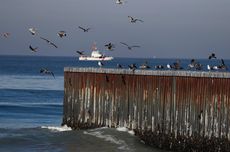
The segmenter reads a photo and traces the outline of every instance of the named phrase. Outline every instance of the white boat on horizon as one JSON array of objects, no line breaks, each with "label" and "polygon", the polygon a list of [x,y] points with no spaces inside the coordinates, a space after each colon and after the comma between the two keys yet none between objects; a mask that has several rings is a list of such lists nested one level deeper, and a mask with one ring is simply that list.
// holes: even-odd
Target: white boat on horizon
[{"label": "white boat on horizon", "polygon": [[109,56],[107,56],[97,49],[95,42],[92,47],[92,51],[91,56],[81,55],[79,58],[79,60],[84,61],[108,61],[114,59],[113,57]]}]

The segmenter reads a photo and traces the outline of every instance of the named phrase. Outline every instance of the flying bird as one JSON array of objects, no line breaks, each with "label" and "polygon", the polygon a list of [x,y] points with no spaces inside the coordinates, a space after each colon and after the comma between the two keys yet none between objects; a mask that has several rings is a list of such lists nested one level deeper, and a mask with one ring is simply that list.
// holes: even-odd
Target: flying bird
[{"label": "flying bird", "polygon": [[41,68],[40,71],[40,73],[45,74],[52,75],[54,79],[55,77],[54,73],[46,68]]},{"label": "flying bird", "polygon": [[84,55],[84,51],[75,51],[80,55]]},{"label": "flying bird", "polygon": [[110,43],[109,43],[104,46],[108,48],[107,49],[112,51],[113,49],[114,48],[115,48],[114,44]]},{"label": "flying bird", "polygon": [[1,34],[3,37],[8,38],[10,35],[10,33],[6,32],[5,32]]},{"label": "flying bird", "polygon": [[77,27],[85,32],[87,32],[92,28],[84,28],[80,26]]},{"label": "flying bird", "polygon": [[212,59],[212,58],[216,59],[217,58],[215,54],[216,53],[213,53],[209,55],[208,59]]},{"label": "flying bird", "polygon": [[37,52],[38,47],[33,48],[31,45],[29,47],[32,52]]},{"label": "flying bird", "polygon": [[130,50],[132,50],[132,48],[139,47],[141,46],[135,45],[131,46],[123,42],[119,42],[124,45]]},{"label": "flying bird", "polygon": [[124,4],[125,1],[121,0],[116,0],[116,4]]},{"label": "flying bird", "polygon": [[57,45],[54,44],[54,43],[47,39],[42,37],[39,37],[43,40],[44,40],[49,44],[55,47],[56,48],[58,48]]},{"label": "flying bird", "polygon": [[32,27],[33,28],[29,28],[29,32],[33,35],[35,35],[37,33],[37,29]]},{"label": "flying bird", "polygon": [[129,19],[131,23],[136,23],[137,21],[141,22],[145,22],[142,20],[138,19],[131,16],[128,16]]},{"label": "flying bird", "polygon": [[63,37],[67,36],[66,32],[64,31],[60,31],[56,34],[58,34],[58,36],[62,38]]}]

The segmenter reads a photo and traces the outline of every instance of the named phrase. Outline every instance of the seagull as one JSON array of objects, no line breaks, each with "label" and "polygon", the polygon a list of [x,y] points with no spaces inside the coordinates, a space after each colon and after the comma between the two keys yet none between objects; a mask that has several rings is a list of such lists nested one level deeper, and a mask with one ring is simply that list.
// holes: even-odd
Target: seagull
[{"label": "seagull", "polygon": [[31,45],[29,47],[32,52],[37,52],[38,47],[33,48]]},{"label": "seagull", "polygon": [[116,0],[116,4],[124,4],[125,1],[121,0]]},{"label": "seagull", "polygon": [[138,21],[143,22],[145,21],[135,18],[134,18],[130,16],[127,17],[129,18],[131,23],[136,23]]},{"label": "seagull", "polygon": [[108,48],[107,49],[112,51],[113,49],[114,48],[115,48],[114,44],[110,43],[109,43],[104,46]]},{"label": "seagull", "polygon": [[6,32],[5,32],[1,34],[3,37],[8,38],[10,35],[10,33]]},{"label": "seagull", "polygon": [[188,70],[192,69],[201,70],[202,69],[202,65],[198,62],[195,61],[195,59],[191,59],[190,64],[188,66]]},{"label": "seagull", "polygon": [[140,66],[138,67],[141,69],[149,69],[151,67],[149,66],[148,65],[147,61]]},{"label": "seagull", "polygon": [[131,46],[130,46],[127,44],[123,42],[119,42],[122,44],[126,46],[128,46],[126,47],[130,50],[132,50],[132,48],[137,47],[141,47],[137,45]]},{"label": "seagull", "polygon": [[124,67],[122,65],[118,63],[117,65],[117,69],[118,68],[120,69]]},{"label": "seagull", "polygon": [[76,51],[78,54],[82,56],[83,54],[84,56],[84,51]]},{"label": "seagull", "polygon": [[207,65],[207,69],[210,71],[211,70],[218,70],[219,69],[218,66],[213,66]]},{"label": "seagull", "polygon": [[216,58],[215,53],[211,53],[213,54],[209,55],[208,59],[212,59],[212,58],[216,59],[217,57]]},{"label": "seagull", "polygon": [[37,33],[37,29],[32,27],[33,28],[29,28],[30,33],[33,35],[35,35]]},{"label": "seagull", "polygon": [[80,26],[77,27],[85,32],[87,32],[92,28],[84,28]]},{"label": "seagull", "polygon": [[54,73],[46,68],[41,68],[40,71],[40,73],[45,74],[52,75],[55,79]]},{"label": "seagull", "polygon": [[58,34],[59,38],[60,36],[61,38],[66,36],[67,35],[65,31],[59,31]]},{"label": "seagull", "polygon": [[100,68],[105,65],[100,61],[98,61],[98,65]]},{"label": "seagull", "polygon": [[167,64],[167,68],[170,69],[175,69],[176,70],[183,69],[180,65],[180,60],[177,60],[177,61],[172,64],[174,65]]},{"label": "seagull", "polygon": [[157,65],[156,64],[155,69],[164,69],[164,66],[162,65]]},{"label": "seagull", "polygon": [[44,40],[49,44],[55,47],[56,48],[58,48],[57,45],[54,44],[54,43],[47,39],[42,37],[39,37],[43,40]]}]

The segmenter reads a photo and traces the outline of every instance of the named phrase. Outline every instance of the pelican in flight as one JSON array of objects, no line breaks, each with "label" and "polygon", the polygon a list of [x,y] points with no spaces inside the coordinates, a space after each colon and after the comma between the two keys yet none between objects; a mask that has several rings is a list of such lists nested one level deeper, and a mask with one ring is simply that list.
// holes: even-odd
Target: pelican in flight
[{"label": "pelican in flight", "polygon": [[92,28],[84,28],[80,26],[77,27],[85,32],[87,32]]},{"label": "pelican in flight", "polygon": [[130,50],[132,50],[132,48],[139,47],[141,46],[135,45],[131,46],[123,42],[119,42],[124,45]]},{"label": "pelican in flight", "polygon": [[30,45],[29,47],[32,52],[37,52],[38,47],[35,47],[35,48]]},{"label": "pelican in flight", "polygon": [[137,21],[141,22],[145,22],[142,20],[138,19],[131,16],[128,16],[128,18],[129,18],[131,23],[136,23]]},{"label": "pelican in flight", "polygon": [[41,74],[46,74],[54,76],[52,77],[55,78],[55,77],[54,73],[46,68],[41,68],[40,71]]},{"label": "pelican in flight", "polygon": [[58,34],[59,38],[60,36],[61,38],[66,36],[67,35],[65,31],[59,31]]},{"label": "pelican in flight", "polygon": [[56,48],[58,48],[57,45],[54,44],[54,43],[47,39],[42,37],[39,37],[43,40],[44,40],[49,44],[55,47]]}]

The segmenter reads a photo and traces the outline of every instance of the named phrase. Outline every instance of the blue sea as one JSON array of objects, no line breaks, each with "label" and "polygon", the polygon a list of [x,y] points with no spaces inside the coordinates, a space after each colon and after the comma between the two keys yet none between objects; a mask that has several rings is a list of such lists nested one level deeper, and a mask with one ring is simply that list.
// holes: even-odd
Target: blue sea
[{"label": "blue sea", "polygon": [[[65,126],[61,126],[62,121],[64,84],[64,67],[70,66],[81,67],[98,67],[97,62],[91,61],[80,61],[75,57],[51,57],[29,56],[0,56],[0,152],[39,152],[43,151],[52,152],[69,152],[84,151],[105,152],[114,151],[149,152],[158,152],[162,151],[144,144],[139,138],[133,135],[133,132],[123,128],[101,128],[86,130],[80,130],[74,131]],[[175,62],[176,59],[142,59],[120,58],[116,58],[111,61],[104,62],[104,68],[116,68],[117,62],[127,68],[128,64],[136,63],[138,66],[147,61],[150,66],[154,66],[160,64],[164,65]],[[202,64],[208,64],[212,65],[219,64],[220,60],[209,60],[203,59],[198,61]],[[49,75],[40,74],[40,69],[44,67],[47,68],[55,74],[55,78]],[[181,66],[186,67],[190,63],[190,59],[181,59]],[[230,60],[225,60],[225,64],[229,66],[230,64]]]}]

